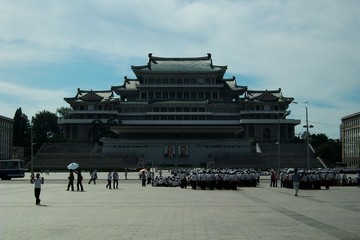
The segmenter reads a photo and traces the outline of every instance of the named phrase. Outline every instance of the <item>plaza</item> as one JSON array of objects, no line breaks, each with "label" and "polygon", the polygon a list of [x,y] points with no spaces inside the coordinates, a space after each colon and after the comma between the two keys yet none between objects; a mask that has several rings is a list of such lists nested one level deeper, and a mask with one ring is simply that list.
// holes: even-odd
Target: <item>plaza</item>
[{"label": "plaza", "polygon": [[0,181],[0,239],[134,239],[278,239],[360,239],[359,224],[360,200],[360,189],[356,187],[333,187],[328,190],[299,191],[299,196],[295,197],[291,189],[279,188],[270,188],[268,179],[261,179],[260,186],[253,188],[240,188],[236,191],[226,190],[196,190],[167,187],[141,187],[141,183],[136,173],[129,173],[128,180],[124,180],[124,176],[122,172],[119,189],[106,189],[106,173],[99,173],[99,179],[96,185],[88,184],[88,174],[83,172],[85,192],[66,191],[67,173],[50,173],[50,175],[41,174],[45,179],[41,194],[42,206],[36,206],[32,185],[28,182],[29,177],[7,181]]}]

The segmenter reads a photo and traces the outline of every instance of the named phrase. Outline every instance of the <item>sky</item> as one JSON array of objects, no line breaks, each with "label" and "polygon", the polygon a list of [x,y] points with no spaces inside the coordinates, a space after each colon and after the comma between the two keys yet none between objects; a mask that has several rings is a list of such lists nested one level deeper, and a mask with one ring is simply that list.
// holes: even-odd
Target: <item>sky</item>
[{"label": "sky", "polygon": [[162,57],[200,57],[212,53],[213,65],[226,65],[228,69],[225,77],[235,76],[237,84],[252,90],[275,90],[281,87],[284,97],[292,97],[301,104],[290,104],[291,115],[287,118],[300,119],[302,123],[294,129],[298,135],[304,131],[307,108],[309,124],[314,126],[309,132],[315,134],[325,134],[332,139],[339,139],[341,118],[360,111],[360,48],[360,0],[339,0],[240,0],[236,1],[218,0],[121,0],[65,0],[59,1],[37,0],[0,0],[0,115],[13,119],[16,109],[21,108],[23,113],[30,117],[43,110],[54,112],[61,107],[70,107],[63,98],[75,96],[78,88],[85,90],[108,90],[113,86],[121,85],[125,76],[135,78],[130,66],[147,64],[149,52]]}]

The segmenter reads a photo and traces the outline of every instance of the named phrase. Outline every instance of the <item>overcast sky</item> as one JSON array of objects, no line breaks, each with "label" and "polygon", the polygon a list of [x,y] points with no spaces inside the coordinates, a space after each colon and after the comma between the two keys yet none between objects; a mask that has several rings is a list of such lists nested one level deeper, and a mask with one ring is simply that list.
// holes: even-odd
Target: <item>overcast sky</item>
[{"label": "overcast sky", "polygon": [[[17,108],[21,107],[23,112],[30,117],[42,110],[54,112],[61,106],[69,107],[63,98],[75,96],[78,87],[84,90],[109,90],[111,86],[122,85],[124,76],[135,77],[130,66],[147,64],[149,52],[155,56],[170,57],[199,57],[211,52],[214,65],[228,65],[227,77],[235,76],[238,85],[248,86],[251,90],[274,90],[281,87],[284,97],[294,97],[296,101],[303,103],[308,100],[309,123],[314,126],[310,133],[324,133],[330,138],[335,139],[339,138],[339,126],[342,117],[360,111],[358,94],[360,90],[360,0],[308,0],[298,1],[276,0],[252,1],[248,0],[230,1],[209,0],[197,1],[146,0],[112,1],[103,0],[95,1],[88,0],[70,1],[26,0],[22,1],[0,0],[0,115],[12,118]],[[305,124],[305,105],[290,104],[291,114],[289,118],[301,119],[302,124],[295,129],[297,134],[305,130],[301,126]]]}]

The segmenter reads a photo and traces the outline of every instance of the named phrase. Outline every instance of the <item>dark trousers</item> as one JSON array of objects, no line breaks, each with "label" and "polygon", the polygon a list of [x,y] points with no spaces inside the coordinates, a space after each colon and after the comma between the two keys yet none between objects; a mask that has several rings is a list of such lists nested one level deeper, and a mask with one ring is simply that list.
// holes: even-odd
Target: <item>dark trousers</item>
[{"label": "dark trousers", "polygon": [[39,205],[40,203],[40,196],[41,188],[34,188],[34,193],[36,200],[36,205]]},{"label": "dark trousers", "polygon": [[81,188],[81,191],[83,191],[83,187],[82,182],[83,181],[79,180],[77,182],[77,190],[78,192]]},{"label": "dark trousers", "polygon": [[96,184],[96,180],[97,179],[94,178],[90,179],[91,180],[87,183],[90,184],[93,180],[94,184]]},{"label": "dark trousers", "polygon": [[74,181],[73,180],[69,180],[68,187],[67,185],[67,189],[68,191],[71,186],[71,191],[74,191]]},{"label": "dark trousers", "polygon": [[116,189],[114,188],[118,189],[118,180],[113,180],[113,188]]},{"label": "dark trousers", "polygon": [[106,188],[112,189],[111,188],[111,180],[107,180],[108,181],[108,185],[107,183]]}]

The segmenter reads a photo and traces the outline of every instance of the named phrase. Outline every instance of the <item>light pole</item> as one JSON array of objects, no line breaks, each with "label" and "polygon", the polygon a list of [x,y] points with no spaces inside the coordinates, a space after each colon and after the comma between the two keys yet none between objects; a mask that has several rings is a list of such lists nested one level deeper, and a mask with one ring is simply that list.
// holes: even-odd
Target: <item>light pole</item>
[{"label": "light pole", "polygon": [[33,174],[33,126],[32,121],[31,119],[30,126],[30,130],[31,138],[30,136],[31,142],[31,174]]},{"label": "light pole", "polygon": [[298,102],[295,101],[292,103],[301,105],[305,107],[306,115],[306,125],[304,126],[306,129],[306,135],[307,151],[307,169],[310,170],[310,149],[309,143],[310,145],[310,139],[309,128],[314,127],[310,125],[309,126],[308,115],[308,105],[307,107],[308,101],[303,102],[306,104],[302,104]]},{"label": "light pole", "polygon": [[286,116],[290,114],[290,112],[289,111],[285,111],[285,113],[279,118],[278,119],[278,136],[276,137],[278,137],[277,141],[278,147],[277,151],[278,149],[277,158],[277,166],[279,172],[280,170],[280,120],[284,118]]}]

